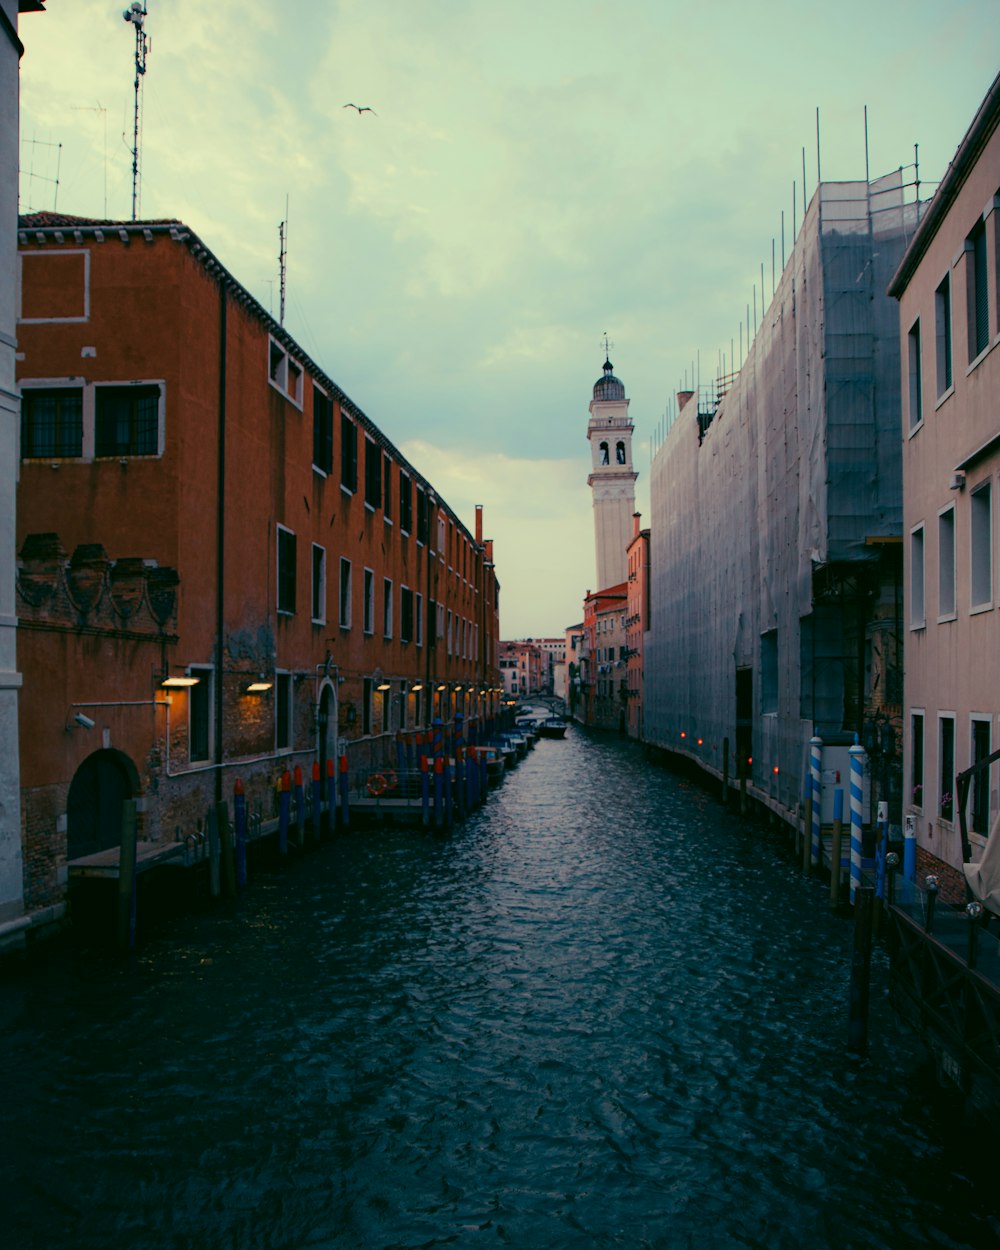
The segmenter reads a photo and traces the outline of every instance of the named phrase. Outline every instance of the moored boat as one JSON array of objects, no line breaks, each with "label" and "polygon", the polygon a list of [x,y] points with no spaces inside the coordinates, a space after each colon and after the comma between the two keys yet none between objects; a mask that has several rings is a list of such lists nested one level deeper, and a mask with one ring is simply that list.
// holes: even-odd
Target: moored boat
[{"label": "moored boat", "polygon": [[550,717],[542,721],[539,727],[539,732],[542,737],[557,739],[561,739],[565,737],[566,730],[567,726],[565,721],[559,717]]}]

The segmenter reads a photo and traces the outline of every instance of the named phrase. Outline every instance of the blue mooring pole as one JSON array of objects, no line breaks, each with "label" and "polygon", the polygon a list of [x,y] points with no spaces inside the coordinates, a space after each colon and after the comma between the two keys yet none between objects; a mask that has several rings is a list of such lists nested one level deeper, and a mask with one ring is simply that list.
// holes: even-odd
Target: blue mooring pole
[{"label": "blue mooring pole", "polygon": [[246,841],[247,826],[246,809],[246,799],[242,780],[237,778],[234,785],[234,818],[236,883],[239,888],[245,887],[247,883],[247,864]]}]

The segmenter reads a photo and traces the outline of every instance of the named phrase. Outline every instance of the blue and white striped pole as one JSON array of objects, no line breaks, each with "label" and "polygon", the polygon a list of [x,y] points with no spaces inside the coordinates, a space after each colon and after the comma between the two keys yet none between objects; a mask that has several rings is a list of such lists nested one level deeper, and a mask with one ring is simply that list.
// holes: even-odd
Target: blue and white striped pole
[{"label": "blue and white striped pole", "polygon": [[810,741],[810,778],[812,802],[811,862],[814,867],[820,864],[821,850],[822,800],[821,781],[823,740],[818,736],[813,736]]},{"label": "blue and white striped pole", "polygon": [[913,814],[905,816],[904,832],[903,875],[907,881],[916,881],[916,865],[917,861],[916,850],[917,846],[916,831],[916,818]]},{"label": "blue and white striped pole", "polygon": [[850,900],[854,903],[857,890],[861,888],[862,878],[862,844],[863,788],[866,753],[856,740],[849,750],[850,764],[850,813],[851,817]]}]

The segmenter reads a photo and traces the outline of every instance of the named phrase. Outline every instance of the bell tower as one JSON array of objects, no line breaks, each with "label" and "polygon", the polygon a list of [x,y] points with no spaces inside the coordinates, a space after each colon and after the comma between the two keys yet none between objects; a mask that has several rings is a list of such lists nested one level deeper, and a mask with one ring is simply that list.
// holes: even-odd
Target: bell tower
[{"label": "bell tower", "polygon": [[592,492],[595,529],[597,588],[604,589],[627,581],[627,547],[632,537],[637,473],[633,470],[632,453],[633,426],[628,415],[629,404],[623,383],[614,376],[611,361],[606,356],[602,376],[594,385],[587,434],[591,446],[592,466],[588,479]]}]

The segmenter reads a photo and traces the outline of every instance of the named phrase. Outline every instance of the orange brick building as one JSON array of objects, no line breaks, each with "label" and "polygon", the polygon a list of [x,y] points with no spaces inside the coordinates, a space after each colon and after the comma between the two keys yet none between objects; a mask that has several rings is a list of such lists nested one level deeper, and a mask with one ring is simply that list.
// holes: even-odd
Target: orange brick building
[{"label": "orange brick building", "polygon": [[471,531],[362,411],[181,222],[103,222],[42,214],[20,219],[19,379],[22,393],[18,550],[19,660],[25,678],[20,712],[26,908],[46,906],[63,895],[67,860],[117,842],[120,798],[139,797],[144,839],[182,840],[240,776],[250,802],[270,811],[276,777],[287,768],[333,757],[342,745],[351,759],[376,761],[397,735],[461,713],[473,725],[492,717],[497,700],[499,588],[479,508]]},{"label": "orange brick building", "polygon": [[626,722],[628,736],[641,740],[643,735],[644,636],[650,627],[649,586],[649,558],[650,530],[640,528],[641,516],[637,512],[633,516],[634,527],[633,538],[627,549],[628,580],[627,585],[626,644],[625,648],[627,701]]}]

